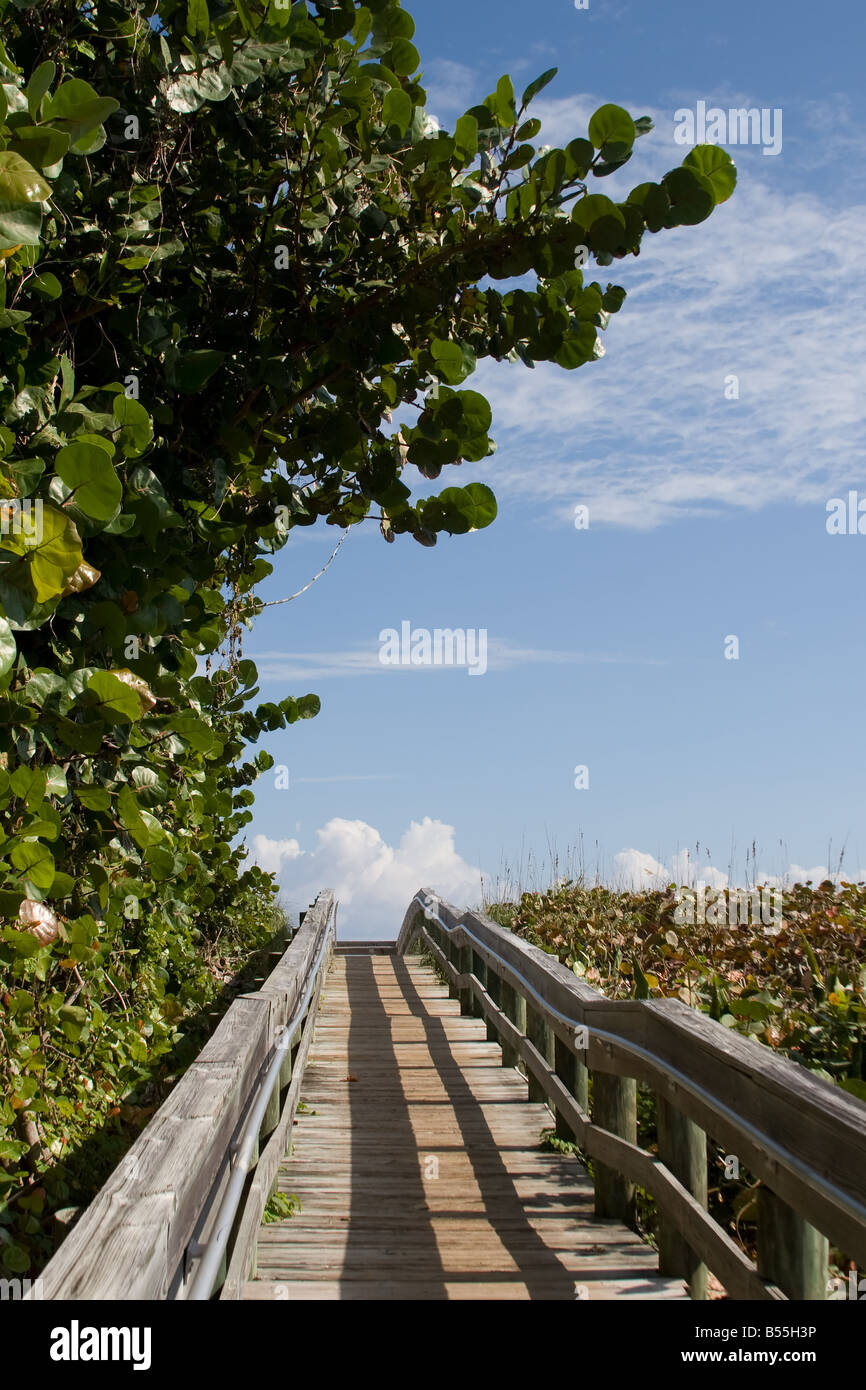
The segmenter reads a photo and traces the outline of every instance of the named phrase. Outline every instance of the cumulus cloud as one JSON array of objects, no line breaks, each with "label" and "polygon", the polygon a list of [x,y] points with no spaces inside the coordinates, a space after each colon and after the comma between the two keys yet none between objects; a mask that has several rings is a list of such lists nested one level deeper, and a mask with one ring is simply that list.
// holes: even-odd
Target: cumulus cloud
[{"label": "cumulus cloud", "polygon": [[615,881],[624,888],[634,891],[663,887],[671,881],[669,874],[663,865],[650,854],[633,849],[618,852],[614,857],[615,871]]},{"label": "cumulus cloud", "polygon": [[[692,887],[702,884],[713,890],[748,887],[745,875],[732,875],[708,863],[694,861],[688,848],[674,854],[667,865],[647,853],[634,849],[626,849],[614,856],[615,871],[612,877],[612,885],[617,888],[630,891],[662,889],[673,883],[683,887]],[[838,884],[847,876],[843,873],[830,871],[823,865],[807,868],[792,862],[784,874],[772,874],[754,870],[748,875],[752,882],[762,885],[784,887],[809,881],[816,884],[828,879]]]},{"label": "cumulus cloud", "polygon": [[459,906],[474,906],[481,898],[481,870],[467,862],[456,850],[454,828],[430,817],[411,822],[396,845],[388,844],[377,829],[363,821],[335,817],[317,831],[315,847],[302,851],[297,841],[272,840],[263,834],[253,837],[250,857],[263,867],[276,872],[285,898],[292,910],[303,909],[324,888],[332,888],[339,903],[338,929],[341,939],[383,939],[395,937],[414,892],[428,885]]},{"label": "cumulus cloud", "polygon": [[838,886],[844,881],[851,881],[848,873],[837,871],[830,871],[826,865],[819,865],[809,868],[795,864],[791,864],[786,874],[779,876],[767,876],[763,881],[772,886],[786,886],[796,883],[805,883],[811,881],[814,886],[828,879]]},{"label": "cumulus cloud", "polygon": [[[410,823],[396,844],[389,844],[377,829],[364,821],[334,817],[316,831],[314,843],[306,850],[297,839],[279,839],[256,833],[251,841],[247,857],[278,877],[283,899],[292,912],[304,909],[322,889],[331,888],[338,902],[338,931],[341,939],[394,939],[414,892],[427,886],[458,907],[474,907],[482,900],[482,870],[462,857],[456,849],[454,827],[429,816]],[[676,852],[667,863],[644,851],[629,847],[614,855],[610,886],[618,890],[645,891],[664,889],[673,882],[681,886],[705,885],[713,890],[748,886],[744,878],[736,878],[710,864],[694,861],[687,849]],[[846,875],[828,872],[825,865],[808,868],[793,863],[783,875],[749,873],[751,881],[774,887],[830,878],[839,883]]]},{"label": "cumulus cloud", "polygon": [[279,872],[284,859],[290,861],[299,857],[302,853],[299,842],[295,839],[282,840],[272,839],[262,834],[256,834],[252,840],[252,850],[249,857],[263,869],[269,872]]}]

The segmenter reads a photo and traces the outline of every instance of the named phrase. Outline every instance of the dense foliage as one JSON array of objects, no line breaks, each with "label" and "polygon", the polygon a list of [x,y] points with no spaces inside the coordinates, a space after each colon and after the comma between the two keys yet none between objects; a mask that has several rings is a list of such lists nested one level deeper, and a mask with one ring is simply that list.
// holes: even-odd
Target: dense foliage
[{"label": "dense foliage", "polygon": [[679,900],[675,890],[633,893],[565,881],[545,893],[524,893],[518,903],[494,904],[486,910],[497,921],[553,954],[608,997],[679,998],[718,1021],[774,1048],[866,1100],[866,884],[798,884],[779,892],[779,921],[761,921],[754,901],[728,907],[733,895],[727,890],[718,894],[718,919],[686,923],[677,918]]},{"label": "dense foliage", "polygon": [[[393,0],[258,3],[254,0],[162,0],[151,17],[130,0],[0,0],[0,686],[0,880],[3,1103],[0,1107],[0,1262],[14,1272],[26,1270],[42,1206],[64,1197],[59,1155],[130,1092],[208,994],[206,953],[230,921],[261,931],[273,884],[230,847],[250,817],[251,785],[272,759],[243,753],[264,732],[318,712],[314,695],[255,705],[257,670],[240,652],[241,631],[262,607],[253,591],[293,528],[324,518],[341,529],[375,517],[387,542],[406,532],[423,544],[485,526],[495,517],[494,495],[481,481],[413,499],[405,480],[409,464],[424,478],[491,453],[489,404],[462,384],[482,357],[577,367],[599,355],[599,332],[625,299],[621,287],[586,281],[581,267],[638,253],[644,232],[700,222],[733,191],[734,169],[723,150],[700,146],[659,184],[642,183],[621,203],[590,190],[590,181],[622,167],[651,123],[607,104],[565,149],[537,150],[529,102],[555,74],[546,72],[517,102],[507,76],[447,134],[427,114],[411,17]],[[490,281],[527,276],[526,285],[499,291]],[[395,408],[415,412],[396,432]]]}]

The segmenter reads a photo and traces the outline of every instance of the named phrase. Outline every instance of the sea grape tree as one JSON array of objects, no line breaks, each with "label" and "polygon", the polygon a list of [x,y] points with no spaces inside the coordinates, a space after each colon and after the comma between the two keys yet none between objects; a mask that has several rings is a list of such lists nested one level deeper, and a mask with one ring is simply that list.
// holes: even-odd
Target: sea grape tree
[{"label": "sea grape tree", "polygon": [[266,731],[317,713],[313,694],[256,704],[256,667],[239,652],[239,634],[261,608],[255,591],[295,526],[378,524],[386,541],[408,536],[425,545],[489,525],[497,508],[487,482],[427,488],[450,465],[485,462],[493,452],[489,403],[466,383],[483,358],[581,367],[598,356],[599,335],[626,295],[593,271],[639,252],[645,233],[700,222],[733,191],[735,169],[720,148],[700,146],[659,182],[641,183],[622,201],[604,195],[601,179],[626,165],[651,123],[609,103],[564,148],[540,149],[531,103],[556,73],[547,71],[517,99],[508,76],[446,132],[428,112],[412,17],[396,1],[160,0],[152,11],[126,0],[0,0],[0,720],[0,877],[3,1100],[0,1126],[0,1263],[23,1270],[46,1188],[38,1177],[141,1077],[202,997],[200,942],[272,885],[231,847],[250,816],[253,780],[272,764],[267,752],[244,753]]}]

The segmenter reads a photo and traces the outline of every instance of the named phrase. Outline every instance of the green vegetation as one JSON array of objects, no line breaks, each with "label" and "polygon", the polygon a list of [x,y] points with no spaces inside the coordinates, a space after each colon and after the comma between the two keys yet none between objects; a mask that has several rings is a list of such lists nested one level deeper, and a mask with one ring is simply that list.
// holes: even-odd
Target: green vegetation
[{"label": "green vegetation", "polygon": [[[626,298],[620,286],[585,281],[581,266],[638,254],[644,233],[700,222],[733,191],[734,168],[721,150],[692,150],[681,168],[615,202],[589,187],[627,162],[652,123],[607,104],[566,148],[539,151],[529,104],[555,74],[547,71],[517,100],[507,76],[447,134],[427,117],[411,17],[393,0],[266,4],[253,0],[161,0],[150,18],[130,0],[55,0],[34,12],[16,0],[0,0],[0,756],[0,1078],[0,1267],[21,1274],[44,1259],[46,1214],[69,1199],[71,1173],[100,1175],[106,1150],[91,1147],[107,1119],[138,1109],[141,1086],[181,1043],[217,988],[226,941],[230,969],[271,930],[272,879],[243,863],[237,839],[250,819],[254,780],[274,764],[269,753],[244,754],[263,734],[319,712],[311,693],[256,704],[257,669],[242,657],[242,634],[263,606],[255,591],[295,526],[377,523],[386,542],[408,534],[424,545],[487,526],[497,513],[493,493],[481,481],[412,499],[407,471],[431,481],[448,465],[491,455],[489,403],[462,385],[482,358],[580,367],[597,357],[599,333]],[[480,283],[530,275],[529,288],[479,288]]]},{"label": "green vegetation", "polygon": [[289,1218],[301,1212],[302,1206],[300,1201],[295,1194],[289,1195],[276,1191],[271,1194],[265,1207],[262,1219],[265,1224],[271,1224]]},{"label": "green vegetation", "polygon": [[[778,924],[707,922],[690,925],[676,920],[677,901],[672,887],[664,892],[631,893],[566,881],[546,892],[523,893],[518,903],[492,904],[485,909],[492,919],[554,955],[588,983],[611,998],[679,998],[725,1025],[772,1047],[866,1100],[866,884],[795,885],[781,894],[782,917]],[[735,916],[725,907],[718,916]]]}]

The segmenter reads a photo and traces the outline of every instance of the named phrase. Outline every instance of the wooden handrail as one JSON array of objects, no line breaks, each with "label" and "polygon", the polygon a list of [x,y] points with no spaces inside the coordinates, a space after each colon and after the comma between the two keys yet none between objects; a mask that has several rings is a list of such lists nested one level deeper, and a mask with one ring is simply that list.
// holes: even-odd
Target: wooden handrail
[{"label": "wooden handrail", "polygon": [[[464,1012],[480,1012],[488,1021],[488,1035],[500,1039],[506,1062],[522,1061],[530,1082],[530,1099],[547,1098],[559,1124],[596,1163],[596,1214],[628,1219],[636,1183],[654,1195],[662,1216],[662,1272],[687,1277],[694,1297],[704,1296],[707,1266],[734,1298],[825,1298],[828,1240],[866,1267],[866,1105],[837,1087],[760,1044],[740,1036],[677,1000],[610,1000],[581,981],[559,961],[476,912],[461,912],[428,890],[420,890],[409,906],[396,944],[403,954],[419,936],[445,975]],[[760,1182],[758,1268],[706,1211],[706,1134],[721,1142]],[[649,1083],[659,1100],[659,1157],[649,1154],[637,1144],[635,1082]],[[588,1078],[592,1077],[593,1113],[587,1113]]]},{"label": "wooden handrail", "polygon": [[[237,1298],[250,1273],[261,1216],[287,1144],[316,1013],[318,996],[335,940],[334,901],[330,891],[319,894],[288,947],[259,990],[236,998],[209,1040],[68,1235],[41,1275],[44,1299],[184,1300],[196,1283],[196,1273],[214,1240],[225,1253],[213,1282],[223,1298]],[[231,1205],[239,1187],[237,1163],[248,1159],[253,1178],[239,1204]]]}]

